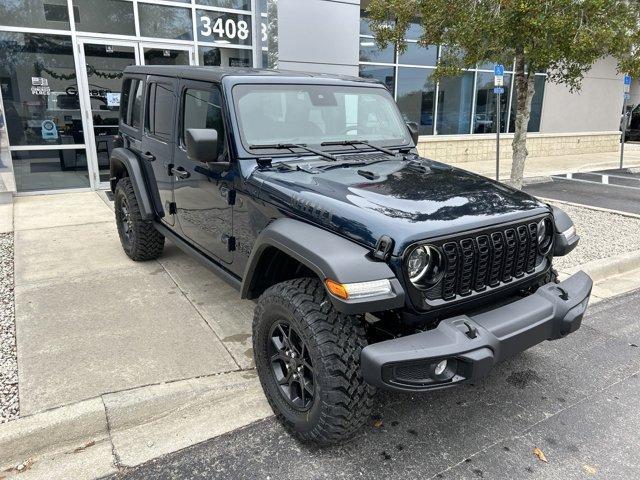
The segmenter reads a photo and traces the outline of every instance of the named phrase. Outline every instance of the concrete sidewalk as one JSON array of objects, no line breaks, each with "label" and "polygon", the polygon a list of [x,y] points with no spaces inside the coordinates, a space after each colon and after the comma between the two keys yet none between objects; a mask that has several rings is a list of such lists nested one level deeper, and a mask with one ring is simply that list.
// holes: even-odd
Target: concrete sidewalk
[{"label": "concrete sidewalk", "polygon": [[[270,414],[253,369],[251,345],[251,321],[254,303],[240,301],[235,290],[168,242],[161,260],[141,263],[131,261],[121,249],[110,203],[100,197],[104,195],[89,192],[16,198],[14,203],[16,336],[18,347],[20,418],[2,426],[0,437],[17,435],[13,450],[0,453],[0,465],[25,460],[34,446],[20,450],[19,429],[41,434],[45,442],[52,442],[47,435],[47,417],[55,425],[68,415],[86,415],[90,420],[80,437],[97,443],[106,438],[112,445],[107,461],[95,463],[89,455],[87,462],[97,467],[87,472],[87,478],[105,474],[116,468],[135,464],[258,419]],[[187,405],[199,412],[199,425],[180,433],[186,418],[174,415]],[[77,448],[72,434],[56,440],[62,445]],[[118,435],[111,435],[110,429],[118,429]]]}]

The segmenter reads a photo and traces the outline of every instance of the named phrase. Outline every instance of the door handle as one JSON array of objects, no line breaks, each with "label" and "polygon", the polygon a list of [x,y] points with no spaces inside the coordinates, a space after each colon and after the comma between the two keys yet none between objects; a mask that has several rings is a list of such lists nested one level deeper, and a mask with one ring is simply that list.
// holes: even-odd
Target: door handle
[{"label": "door handle", "polygon": [[141,155],[144,160],[151,161],[149,162],[155,161],[156,157],[150,152],[148,151]]},{"label": "door handle", "polygon": [[172,167],[171,170],[171,174],[174,175],[180,179],[186,179],[190,177],[191,176],[190,172],[186,171],[183,167]]}]

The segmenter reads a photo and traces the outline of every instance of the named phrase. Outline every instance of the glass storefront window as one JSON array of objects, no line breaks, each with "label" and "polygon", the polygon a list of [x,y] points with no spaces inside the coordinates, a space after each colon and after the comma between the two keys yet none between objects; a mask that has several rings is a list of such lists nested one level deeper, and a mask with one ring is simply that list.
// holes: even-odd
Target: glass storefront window
[{"label": "glass storefront window", "polygon": [[196,0],[197,4],[230,9],[242,10],[251,11],[251,4],[250,0]]},{"label": "glass storefront window", "polygon": [[359,77],[376,79],[385,85],[389,91],[393,94],[394,90],[395,80],[394,67],[371,65],[360,65],[359,73]]},{"label": "glass storefront window", "polygon": [[190,9],[178,7],[138,3],[138,7],[140,28],[140,35],[144,37],[152,37],[170,39],[189,40],[193,40],[193,29]]},{"label": "glass storefront window", "polygon": [[406,64],[426,66],[436,66],[437,62],[438,52],[437,46],[424,47],[412,42],[408,42],[406,51],[404,53],[400,54],[398,63],[402,64]]},{"label": "glass storefront window", "polygon": [[70,37],[52,35],[0,32],[0,82],[2,86],[5,114],[11,146],[73,144],[83,144],[84,140],[76,71],[74,63],[72,43]]},{"label": "glass storefront window", "polygon": [[252,45],[251,24],[251,16],[224,12],[217,12],[206,10],[196,10],[197,37],[200,42],[214,42],[230,44],[247,45]]},{"label": "glass storefront window", "polygon": [[470,130],[470,126],[473,97],[474,72],[466,72],[459,76],[442,78],[439,83],[438,104],[437,134],[468,134]]},{"label": "glass storefront window", "polygon": [[[476,83],[476,105],[473,130],[474,133],[496,133],[497,116],[496,101],[498,96],[493,92],[494,86],[494,76],[493,72],[478,72]],[[511,74],[504,74],[504,89],[505,93],[500,96],[501,108],[500,130],[502,133],[506,131],[509,96],[511,92]]]},{"label": "glass storefront window", "polygon": [[240,67],[252,67],[252,50],[227,48],[209,47],[199,47],[199,64],[207,66]]},{"label": "glass storefront window", "polygon": [[145,65],[190,65],[190,55],[188,50],[155,48],[148,48],[144,47],[144,59]]},{"label": "glass storefront window", "polygon": [[383,49],[379,49],[374,39],[372,38],[360,37],[360,61],[367,62],[394,63],[395,48],[390,45]]},{"label": "glass storefront window", "polygon": [[73,4],[75,8],[74,18],[76,30],[82,32],[87,32],[106,33],[124,35],[135,35],[134,14],[133,3],[120,0],[74,0]]},{"label": "glass storefront window", "polygon": [[433,69],[403,67],[399,67],[397,78],[397,103],[406,121],[412,121],[419,124],[419,134],[433,134],[434,120],[434,101],[436,85],[432,78]]},{"label": "glass storefront window", "polygon": [[59,149],[55,150],[45,150],[13,151],[12,156],[17,191],[32,191],[51,190],[65,188],[85,188],[90,186],[90,182],[87,167],[87,156],[84,149]]},{"label": "glass storefront window", "polygon": [[[546,75],[536,75],[535,80],[535,90],[531,105],[531,110],[528,128],[529,132],[540,132],[541,115],[546,81]],[[511,106],[511,112],[509,124],[509,132],[515,132],[516,108],[516,103],[515,88],[514,91]]]},{"label": "glass storefront window", "polygon": [[122,98],[121,94],[123,71],[127,66],[135,65],[135,48],[130,46],[91,44],[87,43],[84,47],[86,70],[89,88],[89,96],[96,152],[100,177],[102,181],[109,181],[109,159],[114,146],[114,140],[118,133],[119,111],[122,104]]},{"label": "glass storefront window", "polygon": [[0,3],[0,24],[7,26],[11,26],[68,30],[70,29],[67,1],[63,0],[5,0]]}]

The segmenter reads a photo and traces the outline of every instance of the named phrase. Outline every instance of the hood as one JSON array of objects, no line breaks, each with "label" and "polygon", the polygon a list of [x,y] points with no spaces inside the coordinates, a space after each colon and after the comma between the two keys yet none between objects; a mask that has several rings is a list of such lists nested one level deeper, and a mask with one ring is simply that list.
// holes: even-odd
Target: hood
[{"label": "hood", "polygon": [[305,170],[291,171],[271,169],[254,171],[251,177],[261,183],[261,195],[265,200],[306,219],[372,248],[383,234],[395,239],[394,255],[401,254],[407,246],[413,242],[511,221],[549,211],[548,207],[525,193],[484,177],[440,163],[417,157],[411,160],[389,158],[366,165],[357,162],[352,155],[353,163],[337,162],[298,163]]}]

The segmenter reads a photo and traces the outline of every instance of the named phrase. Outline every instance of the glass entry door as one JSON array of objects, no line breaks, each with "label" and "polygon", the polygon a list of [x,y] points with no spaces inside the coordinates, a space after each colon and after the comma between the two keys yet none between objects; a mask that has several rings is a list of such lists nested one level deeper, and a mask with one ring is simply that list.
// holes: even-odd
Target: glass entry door
[{"label": "glass entry door", "polygon": [[169,46],[160,44],[150,44],[140,43],[142,64],[147,65],[195,65],[193,48],[188,46],[179,46],[173,45]]},{"label": "glass entry door", "polygon": [[87,122],[85,140],[89,159],[88,166],[93,188],[106,187],[109,179],[109,159],[113,145],[114,139],[118,132],[121,87],[124,68],[139,63],[137,42],[127,42],[79,39],[80,53],[80,67],[83,96],[83,107],[86,113],[85,118]]}]

